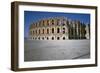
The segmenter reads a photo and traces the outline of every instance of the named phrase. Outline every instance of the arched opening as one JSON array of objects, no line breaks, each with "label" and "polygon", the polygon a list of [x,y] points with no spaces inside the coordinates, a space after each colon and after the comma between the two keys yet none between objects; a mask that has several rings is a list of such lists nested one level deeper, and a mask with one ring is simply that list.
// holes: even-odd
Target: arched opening
[{"label": "arched opening", "polygon": [[44,37],[42,37],[42,40],[44,40]]},{"label": "arched opening", "polygon": [[34,37],[33,38],[34,40]]},{"label": "arched opening", "polygon": [[44,28],[43,30],[43,35],[44,33]]},{"label": "arched opening", "polygon": [[54,37],[52,37],[52,40],[54,40]]},{"label": "arched opening", "polygon": [[52,33],[54,33],[54,28],[52,28]]},{"label": "arched opening", "polygon": [[47,24],[49,27],[49,20],[47,20]]},{"label": "arched opening", "polygon": [[47,34],[49,34],[49,29],[47,29]]},{"label": "arched opening", "polygon": [[49,40],[48,36],[47,39],[48,40]]},{"label": "arched opening", "polygon": [[60,33],[60,29],[58,27],[57,29],[57,33]]},{"label": "arched opening", "polygon": [[40,40],[40,37],[37,38]]},{"label": "arched opening", "polygon": [[63,34],[65,34],[65,28],[63,28]]},{"label": "arched opening", "polygon": [[63,37],[63,40],[65,40],[65,37]]},{"label": "arched opening", "polygon": [[57,40],[60,40],[60,37],[57,37]]},{"label": "arched opening", "polygon": [[54,25],[54,20],[52,18],[52,25]]},{"label": "arched opening", "polygon": [[44,25],[44,19],[43,21],[43,27]]},{"label": "arched opening", "polygon": [[39,30],[39,35],[40,33],[40,28]]},{"label": "arched opening", "polygon": [[34,34],[34,29],[33,31],[33,36]]},{"label": "arched opening", "polygon": [[37,35],[37,31],[36,29],[36,33]]},{"label": "arched opening", "polygon": [[65,24],[66,23],[63,23],[63,27]]}]

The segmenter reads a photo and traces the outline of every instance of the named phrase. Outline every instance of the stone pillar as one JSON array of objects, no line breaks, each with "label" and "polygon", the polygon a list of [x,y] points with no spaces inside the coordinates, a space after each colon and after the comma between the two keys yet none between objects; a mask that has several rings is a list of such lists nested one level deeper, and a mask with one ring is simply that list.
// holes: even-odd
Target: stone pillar
[{"label": "stone pillar", "polygon": [[90,39],[90,36],[89,29],[90,31],[89,27],[90,29],[89,24],[86,24],[86,29],[85,27],[86,33],[85,37],[86,35],[86,39]]},{"label": "stone pillar", "polygon": [[80,22],[80,40],[82,36],[81,30],[82,32],[82,27]]}]

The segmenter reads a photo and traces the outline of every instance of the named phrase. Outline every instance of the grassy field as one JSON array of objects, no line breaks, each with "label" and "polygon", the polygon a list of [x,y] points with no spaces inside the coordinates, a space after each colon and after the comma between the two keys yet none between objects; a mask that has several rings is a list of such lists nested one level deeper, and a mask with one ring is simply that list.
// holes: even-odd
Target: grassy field
[{"label": "grassy field", "polygon": [[25,40],[24,43],[24,61],[40,61],[55,60],[62,60],[77,59],[83,59],[90,58],[90,40],[52,40],[54,41],[50,40],[42,40],[44,41],[40,40],[42,41],[38,40]]}]

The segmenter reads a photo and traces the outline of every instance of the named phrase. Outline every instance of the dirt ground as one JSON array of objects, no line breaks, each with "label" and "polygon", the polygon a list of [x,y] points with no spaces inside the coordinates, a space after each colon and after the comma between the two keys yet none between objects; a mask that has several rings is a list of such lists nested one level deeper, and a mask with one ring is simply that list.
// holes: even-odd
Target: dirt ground
[{"label": "dirt ground", "polygon": [[90,58],[90,40],[32,40],[34,41],[30,40],[25,40],[24,43],[24,61],[40,61],[55,60],[62,60],[77,59],[85,59]]}]

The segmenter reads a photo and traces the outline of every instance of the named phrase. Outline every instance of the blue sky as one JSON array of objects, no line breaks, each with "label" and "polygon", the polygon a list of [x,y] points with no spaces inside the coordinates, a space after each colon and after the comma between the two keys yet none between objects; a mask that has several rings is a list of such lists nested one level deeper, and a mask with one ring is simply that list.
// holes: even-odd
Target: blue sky
[{"label": "blue sky", "polygon": [[81,21],[85,23],[90,23],[90,14],[74,13],[68,13],[54,12],[48,12],[34,11],[24,11],[24,37],[27,37],[28,35],[29,30],[29,26],[30,26],[32,22],[35,22],[39,20],[44,18],[55,17],[60,17],[64,16],[65,17],[73,20],[77,20]]}]

